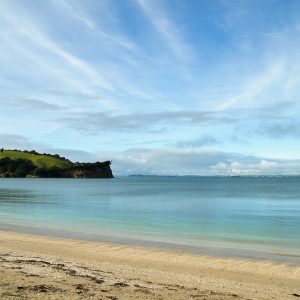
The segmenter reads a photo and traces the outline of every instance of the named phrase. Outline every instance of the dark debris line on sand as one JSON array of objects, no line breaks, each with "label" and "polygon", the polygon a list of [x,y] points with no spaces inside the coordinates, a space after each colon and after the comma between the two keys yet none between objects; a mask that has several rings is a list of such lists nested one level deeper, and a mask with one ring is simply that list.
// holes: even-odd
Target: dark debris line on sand
[{"label": "dark debris line on sand", "polygon": [[[41,296],[44,299],[80,299],[109,299],[113,300],[124,299],[194,299],[205,300],[203,299],[215,300],[228,299],[226,300],[240,299],[247,300],[235,294],[217,292],[196,288],[190,288],[180,285],[176,285],[150,282],[145,281],[139,284],[134,280],[125,281],[117,275],[111,272],[106,272],[67,262],[54,262],[43,259],[36,258],[15,257],[11,255],[0,255],[0,267],[5,269],[15,276],[16,280],[15,292],[11,293],[11,286],[5,286],[0,280],[0,300],[16,298],[22,299],[40,299]],[[59,276],[54,279],[54,275]],[[33,284],[35,280],[36,284]]]},{"label": "dark debris line on sand", "polygon": [[26,286],[19,286],[16,288],[20,291],[23,290],[27,290],[33,292],[43,293],[56,292],[61,292],[65,291],[65,290],[55,287],[51,285],[50,285],[40,284],[42,285]]}]

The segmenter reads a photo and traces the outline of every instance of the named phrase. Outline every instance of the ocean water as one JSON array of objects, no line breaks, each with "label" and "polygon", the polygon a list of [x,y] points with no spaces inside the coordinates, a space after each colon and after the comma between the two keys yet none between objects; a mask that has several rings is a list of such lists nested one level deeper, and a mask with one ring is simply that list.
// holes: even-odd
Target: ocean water
[{"label": "ocean water", "polygon": [[263,258],[300,263],[300,177],[121,177],[112,179],[0,179],[0,229],[78,239],[104,241],[171,249],[179,251],[216,255]]}]

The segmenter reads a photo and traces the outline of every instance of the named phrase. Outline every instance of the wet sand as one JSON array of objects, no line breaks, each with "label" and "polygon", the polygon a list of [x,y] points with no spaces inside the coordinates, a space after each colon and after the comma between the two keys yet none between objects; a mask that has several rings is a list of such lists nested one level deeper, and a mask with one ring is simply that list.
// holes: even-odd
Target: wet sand
[{"label": "wet sand", "polygon": [[5,231],[0,231],[0,299],[203,299],[300,299],[300,266],[273,262],[244,259],[231,259],[187,254],[114,244],[69,240],[22,234]]}]

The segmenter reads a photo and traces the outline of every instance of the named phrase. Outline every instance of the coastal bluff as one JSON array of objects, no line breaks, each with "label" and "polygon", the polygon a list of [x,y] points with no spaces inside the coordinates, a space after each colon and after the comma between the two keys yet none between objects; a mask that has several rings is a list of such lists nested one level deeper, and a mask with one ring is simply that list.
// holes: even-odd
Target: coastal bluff
[{"label": "coastal bluff", "polygon": [[6,150],[2,148],[0,151],[0,177],[11,178],[86,178],[113,178],[113,174],[111,168],[111,161],[97,162],[89,163],[73,162],[68,159],[57,154],[39,153],[34,150],[30,151],[12,150]]}]

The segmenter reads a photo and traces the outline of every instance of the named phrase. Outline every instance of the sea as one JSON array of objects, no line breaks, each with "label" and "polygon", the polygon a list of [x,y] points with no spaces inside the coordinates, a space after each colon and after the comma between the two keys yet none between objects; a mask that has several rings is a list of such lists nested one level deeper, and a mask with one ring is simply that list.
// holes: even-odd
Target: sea
[{"label": "sea", "polygon": [[117,243],[205,255],[262,259],[272,260],[296,264],[300,264],[300,176],[268,177],[203,177],[133,176],[108,179],[22,179],[0,178],[0,229],[26,233],[72,239]]}]

